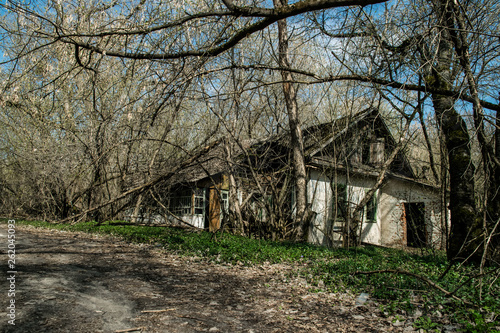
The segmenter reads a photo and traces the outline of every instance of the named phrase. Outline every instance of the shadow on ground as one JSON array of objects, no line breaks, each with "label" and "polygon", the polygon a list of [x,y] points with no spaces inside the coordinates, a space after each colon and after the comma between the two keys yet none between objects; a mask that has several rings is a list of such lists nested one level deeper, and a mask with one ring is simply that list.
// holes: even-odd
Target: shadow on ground
[{"label": "shadow on ground", "polygon": [[[360,331],[383,332],[391,324],[382,320],[374,322],[367,331],[365,323],[352,319],[353,313],[358,316],[369,310],[360,306],[352,311],[345,307],[354,303],[350,297],[325,293],[311,293],[304,287],[304,283],[284,283],[291,273],[290,269],[284,265],[271,265],[252,268],[209,264],[193,258],[184,258],[165,253],[153,246],[139,246],[108,237],[98,237],[77,233],[43,230],[24,227],[16,233],[17,245],[16,274],[16,326],[9,326],[3,302],[0,326],[1,332],[114,332],[136,328],[138,332],[306,332],[356,332]],[[0,225],[0,232],[5,235],[5,225]]]}]

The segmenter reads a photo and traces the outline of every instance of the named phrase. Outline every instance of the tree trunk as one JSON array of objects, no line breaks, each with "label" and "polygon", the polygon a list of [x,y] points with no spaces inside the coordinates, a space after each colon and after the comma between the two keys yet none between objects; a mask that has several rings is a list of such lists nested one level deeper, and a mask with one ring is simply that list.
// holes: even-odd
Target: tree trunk
[{"label": "tree trunk", "polygon": [[[495,163],[494,174],[494,184],[492,184],[491,188],[494,192],[495,195],[491,195],[491,200],[494,200],[494,203],[492,207],[496,213],[496,216],[492,217],[494,221],[500,219],[500,168]],[[498,160],[500,160],[500,111],[496,111],[496,118],[495,141],[495,155]]]},{"label": "tree trunk", "polygon": [[[474,196],[475,192],[474,179],[475,169],[471,158],[470,139],[465,121],[459,113],[454,108],[456,98],[433,93],[432,100],[436,117],[445,140],[445,144],[448,152],[450,191],[449,206],[451,217],[451,224],[447,255],[450,260],[457,259],[466,259],[474,253],[475,243],[471,241],[479,227],[478,223]],[[444,28],[441,32],[439,47],[437,54],[436,63],[425,78],[425,82],[430,88],[451,90],[451,82],[455,81],[452,71],[454,52],[452,39],[448,29]],[[445,0],[434,1],[438,15],[442,20],[441,25],[450,29],[454,29],[454,20],[449,3]]]},{"label": "tree trunk", "polygon": [[475,249],[474,244],[470,243],[474,233],[480,225],[478,225],[474,196],[475,191],[474,180],[475,168],[471,161],[470,141],[465,122],[453,107],[454,102],[453,98],[437,95],[433,95],[433,102],[436,114],[441,121],[441,127],[445,137],[445,142],[448,153],[448,160],[450,180],[450,189],[449,206],[451,217],[451,224],[447,255],[450,260],[457,258],[465,259],[472,254]]},{"label": "tree trunk", "polygon": [[138,223],[140,219],[139,218],[140,210],[142,203],[143,199],[143,195],[142,193],[138,195],[134,209],[132,213],[131,222],[135,224],[136,223]]},{"label": "tree trunk", "polygon": [[[488,217],[488,221],[491,223],[488,227],[488,232],[491,233],[495,225],[500,219],[500,168],[495,163],[492,167],[492,174],[490,178],[490,183],[488,199],[488,205],[487,209]],[[496,127],[494,135],[494,142],[495,146],[494,153],[496,158],[500,160],[500,111],[496,111]],[[500,246],[500,237],[497,233],[497,235],[493,237],[493,251],[495,251],[495,248]]]},{"label": "tree trunk", "polygon": [[[278,23],[279,53],[279,64],[283,81],[283,90],[289,122],[291,140],[291,144],[293,155],[292,160],[295,178],[296,198],[296,213],[295,218],[297,226],[296,237],[297,240],[305,240],[307,237],[308,223],[307,198],[307,174],[304,155],[303,138],[300,126],[300,122],[297,101],[297,94],[296,89],[293,84],[293,77],[290,71],[290,64],[288,50],[287,23],[286,19],[281,19]],[[287,0],[274,0],[275,7],[279,7],[287,4]]]},{"label": "tree trunk", "polygon": [[243,217],[241,210],[240,203],[238,199],[238,188],[234,174],[235,174],[234,165],[231,152],[230,143],[229,139],[225,140],[226,162],[229,168],[229,198],[228,196],[229,203],[229,207],[234,210],[237,220],[233,222],[235,222],[238,231],[241,235],[245,235],[245,227]]}]

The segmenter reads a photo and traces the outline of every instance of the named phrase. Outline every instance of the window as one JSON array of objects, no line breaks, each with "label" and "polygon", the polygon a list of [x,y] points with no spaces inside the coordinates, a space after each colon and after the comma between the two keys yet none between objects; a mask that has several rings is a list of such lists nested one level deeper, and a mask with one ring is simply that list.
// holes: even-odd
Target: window
[{"label": "window", "polygon": [[229,205],[229,192],[226,190],[221,190],[221,210],[222,214],[226,214],[228,213]]},{"label": "window", "polygon": [[203,188],[198,188],[194,190],[194,214],[197,215],[204,215],[205,213],[205,189]]},{"label": "window", "polygon": [[340,183],[334,185],[334,192],[332,198],[332,215],[335,221],[345,221],[345,217],[347,216],[348,210],[347,212],[348,207],[347,202],[347,186],[344,184],[338,184]]},{"label": "window", "polygon": [[193,190],[185,190],[176,193],[175,197],[171,198],[169,207],[171,212],[175,215],[179,216],[192,215],[205,215],[205,188],[197,188]]},{"label": "window", "polygon": [[192,197],[185,194],[172,198],[170,202],[170,211],[174,214],[179,216],[186,215],[191,215],[192,211]]},{"label": "window", "polygon": [[366,205],[365,209],[366,213],[366,215],[365,222],[370,223],[376,223],[377,199],[377,193],[375,192]]}]

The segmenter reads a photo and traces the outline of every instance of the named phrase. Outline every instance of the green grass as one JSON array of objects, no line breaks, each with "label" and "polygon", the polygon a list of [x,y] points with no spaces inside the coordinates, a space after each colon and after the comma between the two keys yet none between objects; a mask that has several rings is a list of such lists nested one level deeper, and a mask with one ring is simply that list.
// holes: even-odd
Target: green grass
[{"label": "green grass", "polygon": [[258,240],[229,234],[217,235],[218,241],[213,241],[211,233],[177,228],[141,226],[135,226],[123,221],[116,221],[106,222],[100,225],[94,222],[86,222],[73,225],[65,224],[56,224],[40,221],[27,221],[19,220],[15,223],[40,227],[71,231],[78,231],[118,236],[128,241],[135,242],[160,244],[165,248],[181,255],[196,256],[211,261],[226,263],[239,263],[249,265],[267,262],[271,263],[322,260],[326,258],[333,258],[334,253],[326,248],[297,243],[277,242]]},{"label": "green grass", "polygon": [[[469,332],[490,331],[500,324],[497,317],[493,316],[493,323],[484,321],[492,313],[500,313],[500,285],[497,272],[484,277],[482,281],[478,278],[472,279],[458,290],[454,295],[476,306],[471,307],[447,297],[418,278],[401,274],[385,273],[365,275],[353,274],[358,271],[371,271],[391,269],[403,270],[427,277],[448,291],[452,291],[479,272],[476,267],[456,264],[442,280],[438,279],[449,264],[443,254],[436,254],[428,256],[418,256],[399,250],[376,247],[366,247],[355,249],[332,249],[300,243],[264,241],[227,234],[217,234],[218,241],[212,240],[212,234],[206,232],[164,227],[134,226],[122,221],[113,221],[98,225],[94,222],[81,223],[74,225],[18,220],[16,224],[28,224],[36,227],[114,235],[129,241],[160,245],[168,251],[187,256],[195,256],[202,260],[230,264],[255,265],[265,263],[296,263],[297,270],[294,274],[302,275],[310,284],[331,291],[369,292],[371,298],[379,300],[384,311],[393,312],[403,309],[408,313],[416,310],[416,304],[424,304],[419,309],[426,317],[426,321],[421,320],[418,325],[435,328],[429,318],[439,306],[440,312],[455,316],[452,320],[463,324]],[[495,266],[486,269],[493,270]]]}]

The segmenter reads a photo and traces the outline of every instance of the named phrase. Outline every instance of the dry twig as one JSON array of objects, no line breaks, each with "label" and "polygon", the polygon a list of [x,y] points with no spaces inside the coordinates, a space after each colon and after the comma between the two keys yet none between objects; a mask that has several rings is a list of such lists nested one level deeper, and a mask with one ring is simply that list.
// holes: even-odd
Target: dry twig
[{"label": "dry twig", "polygon": [[175,311],[177,309],[173,308],[168,309],[152,310],[146,310],[140,312],[142,313],[158,313],[171,311]]},{"label": "dry twig", "polygon": [[130,332],[141,331],[145,328],[143,327],[136,327],[138,328],[133,328],[122,330],[116,330],[115,333],[123,333]]}]

